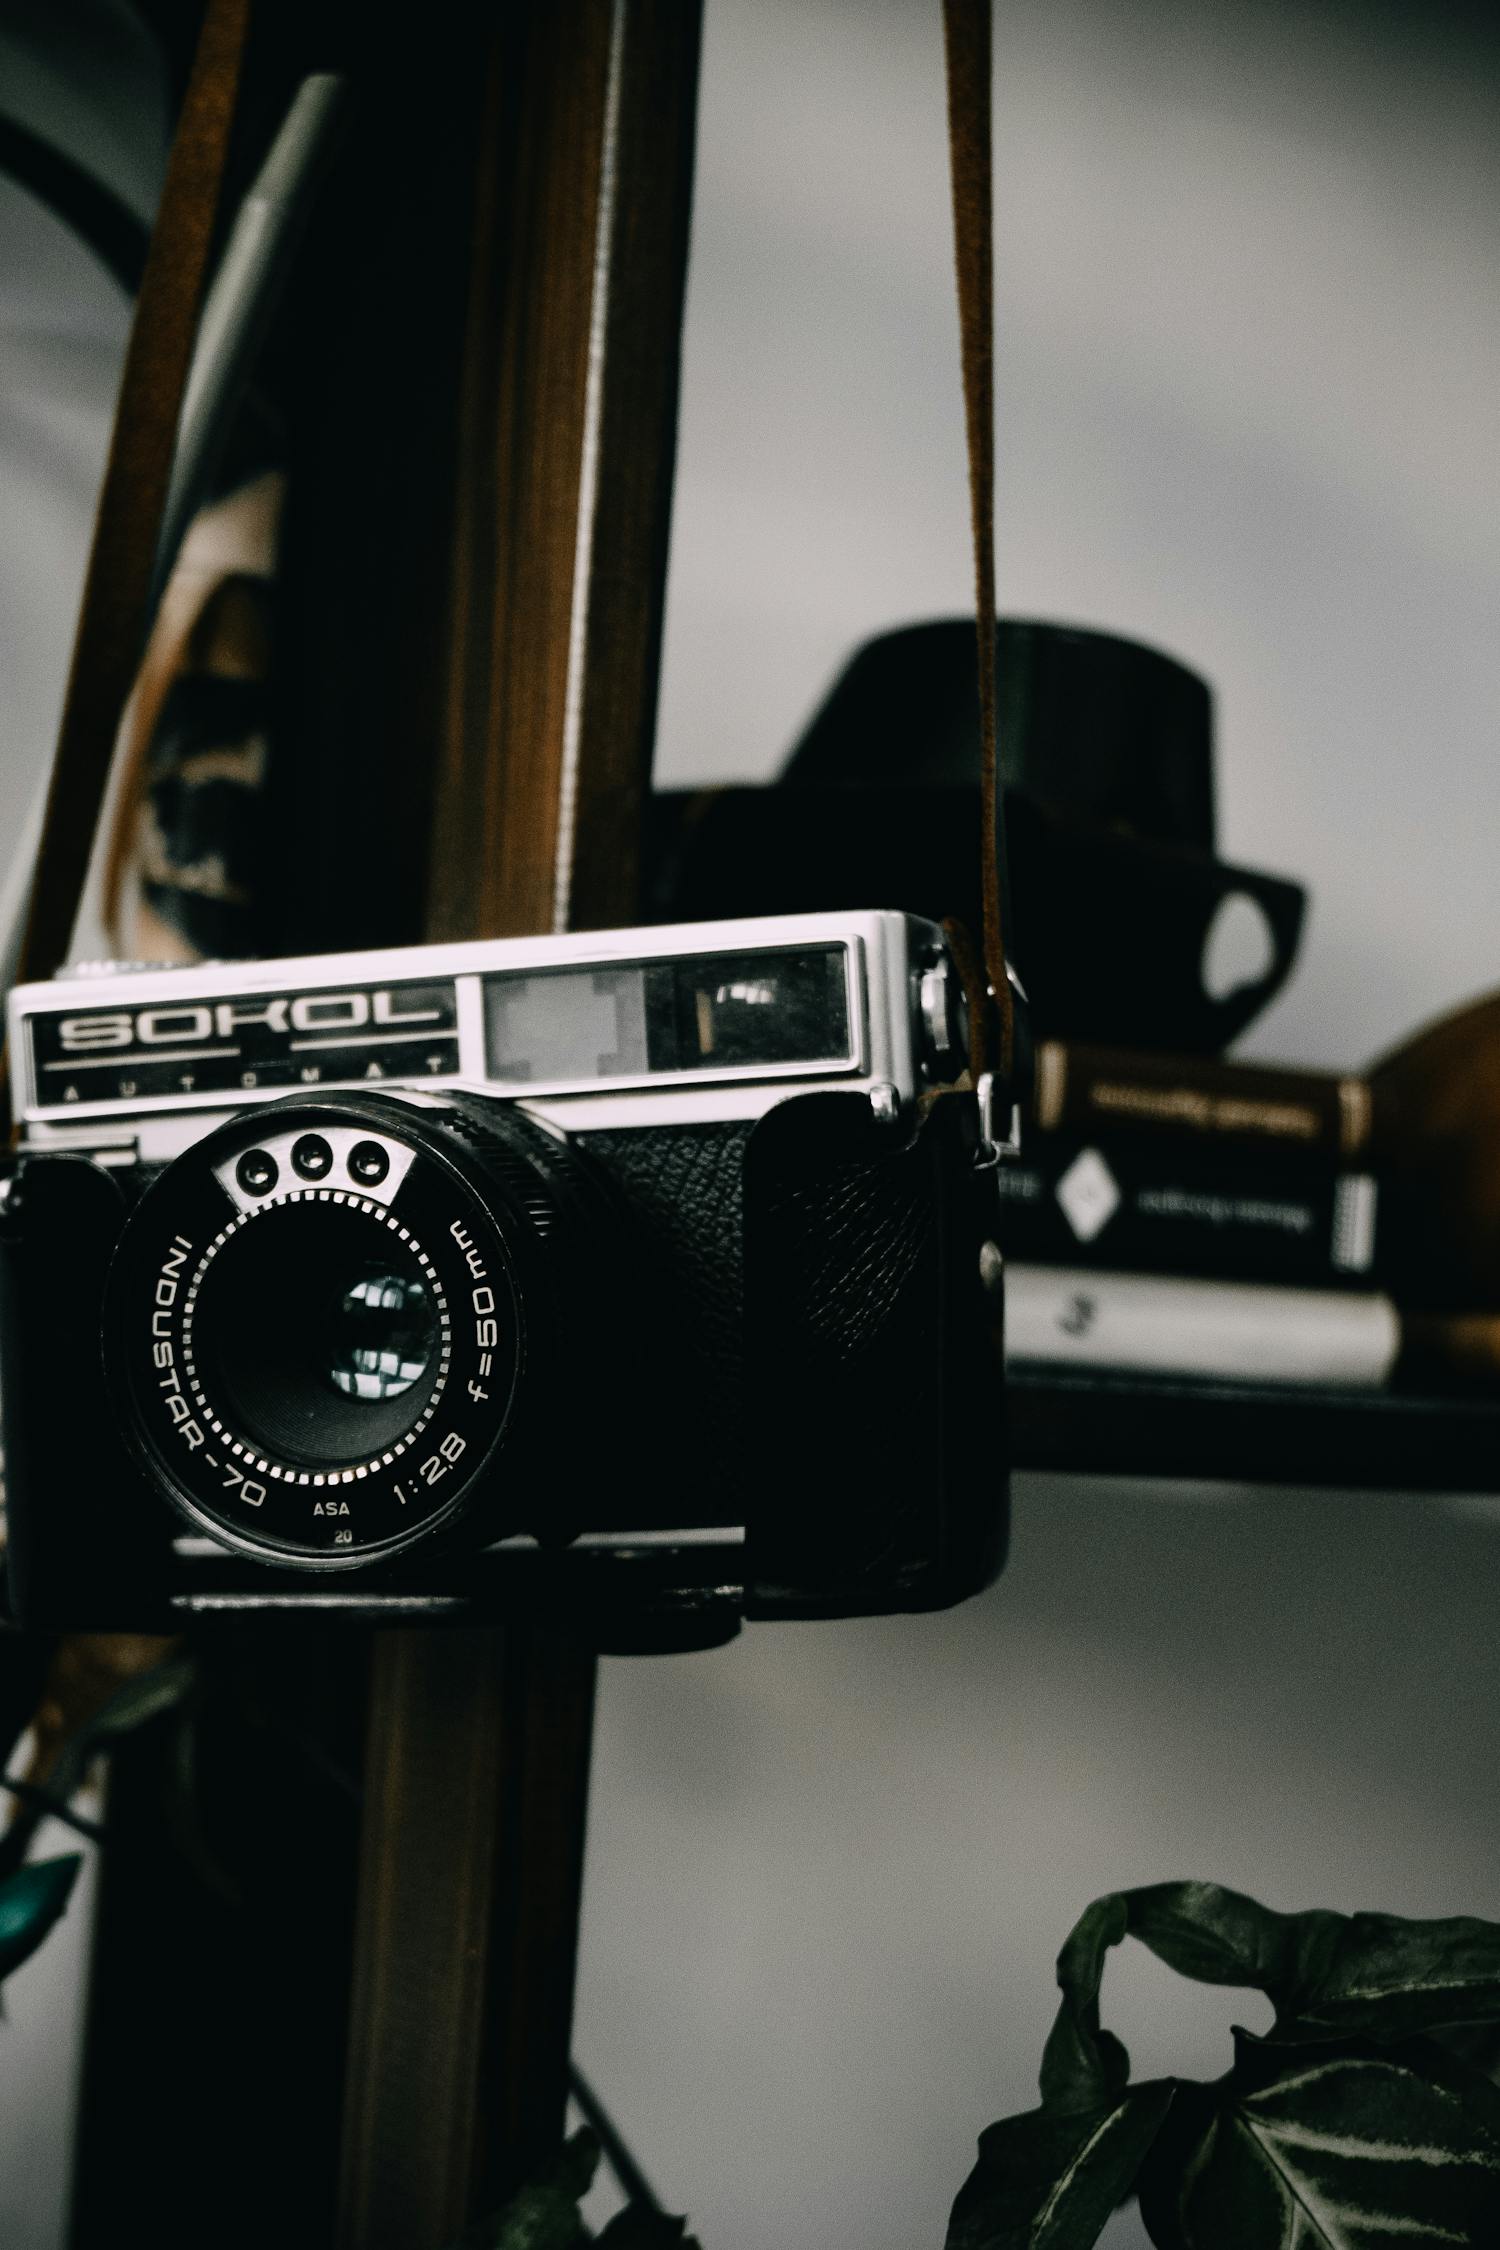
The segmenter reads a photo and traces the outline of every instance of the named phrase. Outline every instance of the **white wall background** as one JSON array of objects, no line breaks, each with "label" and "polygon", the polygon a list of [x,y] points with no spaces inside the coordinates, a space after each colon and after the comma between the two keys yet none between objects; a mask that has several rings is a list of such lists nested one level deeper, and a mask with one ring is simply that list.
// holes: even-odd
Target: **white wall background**
[{"label": "white wall background", "polygon": [[[982,2123],[1032,2101],[1057,1943],[1087,1898],[1122,1883],[1203,1874],[1280,1903],[1500,1913],[1495,1780],[1500,1525],[1482,1505],[1027,1480],[1018,1489],[1014,1564],[992,1594],[945,1619],[755,1630],[725,1653],[604,1669],[579,2009],[579,2053],[670,2198],[693,2212],[708,2250],[902,2250],[934,2244]],[[1004,0],[997,17],[1002,606],[1152,638],[1207,672],[1219,692],[1222,831],[1228,852],[1307,879],[1314,901],[1302,972],[1252,1042],[1260,1052],[1355,1063],[1433,1010],[1500,979],[1497,524],[1500,520],[1500,71],[1477,12],[1245,0]],[[889,622],[964,608],[968,567],[937,6],[908,0],[710,0],[660,762],[664,781],[768,775],[851,644]],[[7,201],[0,218],[0,818],[12,832],[55,719],[124,316],[79,257],[63,299],[31,285],[68,247]],[[59,2240],[59,1947],[16,1982],[0,2042],[0,2237],[24,2250]],[[1231,1996],[1182,1994],[1148,1964],[1121,1957],[1105,2005],[1147,2070],[1222,2068]],[[1141,2240],[1129,2214],[1111,2232],[1117,2250]]]},{"label": "white wall background", "polygon": [[[579,2012],[578,2051],[708,2250],[934,2250],[981,2125],[1033,2102],[1057,1945],[1088,1898],[1122,1884],[1188,1875],[1220,1879],[1284,1905],[1499,1914],[1500,1524],[1482,1504],[1024,1478],[1017,1487],[1013,1565],[990,1595],[945,1619],[754,1629],[725,1653],[604,1669]],[[1227,853],[1306,879],[1314,896],[1300,973],[1247,1045],[1263,1054],[1353,1064],[1500,974],[1500,66],[1453,10],[1002,0],[996,14],[1001,608],[1134,632],[1202,668],[1218,690],[1221,824]],[[905,0],[710,0],[659,767],[667,781],[769,775],[851,645],[886,624],[966,607],[970,586],[956,331],[951,295],[939,9]],[[1146,1959],[1117,1956],[1104,2005],[1145,2070],[1221,2071],[1230,2020],[1265,2021],[1248,1997],[1186,1992]],[[1145,2240],[1128,2213],[1110,2231],[1114,2250]]]},{"label": "white wall background", "polygon": [[[1157,641],[1205,672],[1218,690],[1223,839],[1229,854],[1309,878],[1315,899],[1301,976],[1255,1042],[1266,1052],[1352,1063],[1458,994],[1500,979],[1500,891],[1493,879],[1500,595],[1500,70],[1448,9],[1274,5],[1272,0],[1003,0],[995,16],[1001,608],[1101,626]],[[659,767],[663,780],[768,775],[852,644],[886,624],[966,607],[970,585],[937,8],[909,0],[710,0]]]}]

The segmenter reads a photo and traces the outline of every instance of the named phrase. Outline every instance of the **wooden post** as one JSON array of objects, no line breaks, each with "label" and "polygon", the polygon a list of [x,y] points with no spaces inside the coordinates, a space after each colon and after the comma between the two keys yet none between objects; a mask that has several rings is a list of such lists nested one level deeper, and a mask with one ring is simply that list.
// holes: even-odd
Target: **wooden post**
[{"label": "wooden post", "polygon": [[[698,0],[543,0],[504,12],[491,54],[478,183],[460,434],[448,699],[433,812],[427,936],[437,938],[512,934],[630,920],[636,909],[640,807],[649,779],[664,592],[700,30]],[[340,2250],[440,2250],[471,2217],[496,2206],[559,2139],[564,2121],[595,1669],[587,1647],[521,1626],[499,1633],[391,1633],[376,1640],[346,2111]]]},{"label": "wooden post", "polygon": [[516,10],[495,48],[476,219],[453,584],[450,689],[434,812],[427,936],[434,939],[519,934],[632,920],[637,908],[639,823],[653,746],[674,453],[699,50],[699,0],[576,0]]},{"label": "wooden post", "polygon": [[378,1637],[375,1647],[349,2059],[340,2241],[349,2250],[442,2250],[476,2213],[499,2206],[529,2163],[557,2143],[565,2111],[594,1685],[593,1656],[560,1640],[517,1627],[503,1631],[396,1631]]},{"label": "wooden post", "polygon": [[[415,28],[373,11],[262,11],[251,93],[273,115],[304,68],[347,70],[349,133],[311,223],[272,354],[285,381],[289,507],[281,580],[281,675],[263,876],[268,950],[286,952],[629,921],[636,911],[636,820],[650,765],[669,518],[701,0],[434,0]],[[297,2250],[438,2250],[557,2140],[564,2116],[595,1664],[591,1652],[533,1632],[333,1632],[313,1625],[195,1633],[206,1693],[196,1719],[197,1783],[183,1794],[179,1741],[165,1725],[124,1745],[112,1774],[74,2159],[73,2250],[104,2250],[127,2213],[165,2250],[252,2250],[273,2239]],[[201,1808],[201,1831],[172,1819],[172,1801]]]}]

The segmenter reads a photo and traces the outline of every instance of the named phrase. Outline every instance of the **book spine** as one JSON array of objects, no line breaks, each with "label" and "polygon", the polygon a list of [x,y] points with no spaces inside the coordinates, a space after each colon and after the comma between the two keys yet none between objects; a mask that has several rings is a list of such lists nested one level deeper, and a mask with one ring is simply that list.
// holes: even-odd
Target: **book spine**
[{"label": "book spine", "polygon": [[1047,1132],[1165,1134],[1183,1141],[1288,1152],[1344,1165],[1368,1152],[1372,1138],[1372,1103],[1369,1083],[1358,1077],[1198,1058],[1109,1049],[1059,1041],[1042,1041],[1037,1048],[1033,1116],[1038,1128]]},{"label": "book spine", "polygon": [[999,1243],[1006,1253],[1039,1263],[1094,1264],[1110,1269],[1320,1286],[1357,1285],[1368,1280],[1375,1254],[1376,1182],[1366,1173],[1335,1173],[1320,1165],[1130,1138],[1095,1143],[1035,1134],[1028,1137],[1019,1160],[1000,1169]]},{"label": "book spine", "polygon": [[1399,1319],[1391,1302],[1381,1294],[1316,1291],[1064,1268],[1040,1268],[1006,1261],[1005,1352],[1007,1363],[1024,1361],[1236,1381],[1374,1388],[1388,1382],[1400,1345]]}]

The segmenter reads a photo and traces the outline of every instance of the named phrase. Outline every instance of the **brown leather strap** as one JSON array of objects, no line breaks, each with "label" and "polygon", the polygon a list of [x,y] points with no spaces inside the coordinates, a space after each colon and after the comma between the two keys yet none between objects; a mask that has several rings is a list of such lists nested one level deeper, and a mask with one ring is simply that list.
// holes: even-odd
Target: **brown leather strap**
[{"label": "brown leather strap", "polygon": [[17,980],[49,977],[66,957],[84,886],[117,733],[145,640],[149,589],[227,153],[248,23],[249,0],[208,0],[195,59],[181,108],[122,372],[110,450],[100,497]]},{"label": "brown leather strap", "polygon": [[[992,1064],[1005,1085],[1012,1079],[1015,1056],[1014,1002],[1006,968],[1001,908],[997,717],[994,516],[994,411],[991,102],[991,0],[943,0],[954,228],[975,568],[981,746],[981,797],[984,972],[993,1000],[1000,1049]],[[983,1010],[971,1024],[972,1067],[976,1077],[991,1065]]]}]

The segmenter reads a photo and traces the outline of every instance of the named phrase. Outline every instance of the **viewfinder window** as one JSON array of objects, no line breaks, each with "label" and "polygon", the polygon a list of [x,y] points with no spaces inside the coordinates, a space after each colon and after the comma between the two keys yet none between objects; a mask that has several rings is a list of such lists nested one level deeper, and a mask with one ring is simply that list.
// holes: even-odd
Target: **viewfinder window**
[{"label": "viewfinder window", "polygon": [[629,966],[555,970],[486,978],[484,988],[489,1075],[497,1083],[564,1085],[800,1064],[840,1066],[853,1060],[844,946],[835,945],[734,955],[706,955]]}]

